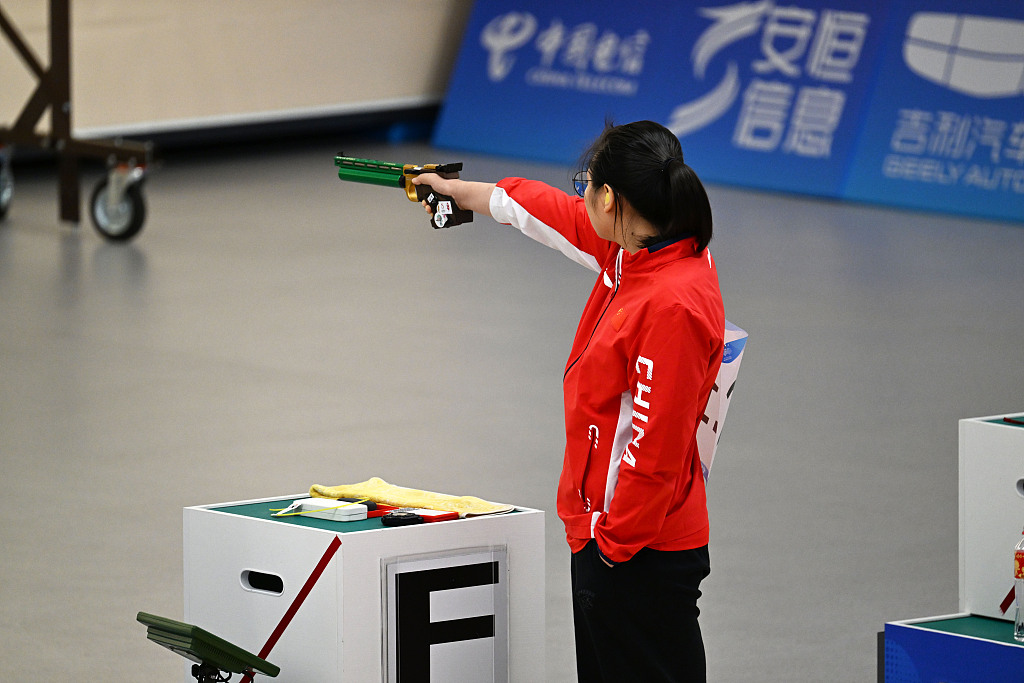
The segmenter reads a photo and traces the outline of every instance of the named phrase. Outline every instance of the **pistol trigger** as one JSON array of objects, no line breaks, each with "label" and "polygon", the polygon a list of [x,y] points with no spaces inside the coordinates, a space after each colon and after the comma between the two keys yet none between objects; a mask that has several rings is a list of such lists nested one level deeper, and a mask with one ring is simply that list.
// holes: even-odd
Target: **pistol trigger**
[{"label": "pistol trigger", "polygon": [[415,185],[416,189],[417,197],[420,201],[426,201],[432,204],[432,200],[430,199],[433,195],[432,188],[428,185],[424,184]]}]

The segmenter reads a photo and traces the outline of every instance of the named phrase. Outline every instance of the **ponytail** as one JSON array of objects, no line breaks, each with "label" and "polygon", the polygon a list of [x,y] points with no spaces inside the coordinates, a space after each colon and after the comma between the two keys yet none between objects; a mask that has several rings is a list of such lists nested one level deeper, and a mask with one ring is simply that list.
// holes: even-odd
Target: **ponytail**
[{"label": "ponytail", "polygon": [[668,188],[667,199],[669,207],[668,225],[660,230],[662,234],[656,239],[663,240],[687,233],[692,233],[697,239],[697,252],[702,251],[710,242],[713,232],[713,222],[710,203],[704,187],[694,170],[680,159],[678,163],[670,164],[665,171]]}]

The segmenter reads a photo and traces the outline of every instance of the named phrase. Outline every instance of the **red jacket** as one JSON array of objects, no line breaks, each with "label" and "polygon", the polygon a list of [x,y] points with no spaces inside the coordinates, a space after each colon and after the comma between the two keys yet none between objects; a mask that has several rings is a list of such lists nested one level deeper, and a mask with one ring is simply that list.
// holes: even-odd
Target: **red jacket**
[{"label": "red jacket", "polygon": [[714,262],[708,250],[696,252],[696,239],[687,238],[631,253],[595,235],[582,200],[535,181],[512,178],[500,181],[490,200],[491,214],[497,221],[515,226],[530,237],[558,249],[576,261],[600,273],[583,313],[565,370],[564,389],[566,445],[556,504],[572,551],[577,552],[595,537],[602,553],[614,562],[627,561],[640,549],[677,550],[696,548],[708,544],[709,530],[704,479],[697,449],[696,430],[715,382],[723,355],[725,316]]}]

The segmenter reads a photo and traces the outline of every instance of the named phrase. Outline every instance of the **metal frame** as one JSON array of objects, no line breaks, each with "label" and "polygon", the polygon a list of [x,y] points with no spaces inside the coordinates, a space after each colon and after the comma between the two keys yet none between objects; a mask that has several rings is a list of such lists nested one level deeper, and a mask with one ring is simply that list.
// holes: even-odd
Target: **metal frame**
[{"label": "metal frame", "polygon": [[[55,150],[58,158],[59,204],[61,220],[78,223],[80,219],[80,187],[79,162],[83,157],[107,160],[112,180],[119,172],[138,176],[137,168],[144,171],[151,159],[152,144],[119,140],[81,140],[73,138],[71,120],[72,110],[71,97],[70,0],[49,0],[50,65],[46,69],[0,7],[0,31],[8,40],[27,67],[36,77],[38,84],[12,127],[0,127],[0,149],[7,145]],[[48,108],[51,115],[50,134],[38,134],[35,129]]]}]

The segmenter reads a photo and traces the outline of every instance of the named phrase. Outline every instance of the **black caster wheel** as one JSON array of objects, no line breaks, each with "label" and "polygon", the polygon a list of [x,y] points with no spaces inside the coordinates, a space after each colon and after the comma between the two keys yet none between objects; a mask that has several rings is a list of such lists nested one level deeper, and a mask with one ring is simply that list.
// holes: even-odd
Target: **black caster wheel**
[{"label": "black caster wheel", "polygon": [[14,185],[13,174],[10,169],[9,158],[0,149],[0,220],[4,219],[12,202],[14,191]]},{"label": "black caster wheel", "polygon": [[129,241],[142,230],[146,215],[145,201],[141,189],[141,182],[132,182],[124,186],[120,199],[112,199],[110,195],[111,189],[110,178],[101,181],[96,187],[91,196],[90,203],[92,220],[97,231],[103,238],[112,241]]}]

